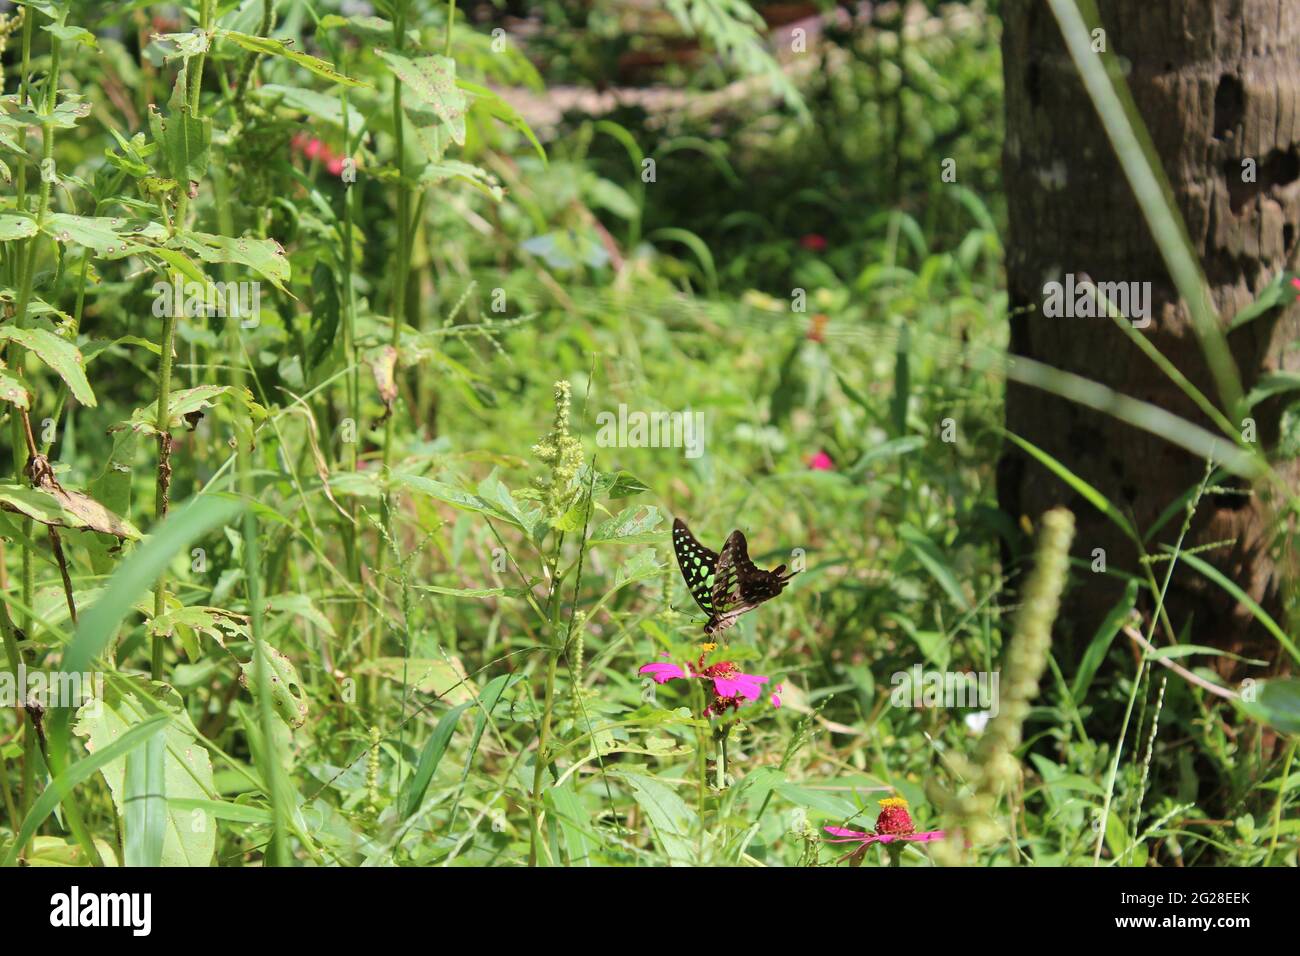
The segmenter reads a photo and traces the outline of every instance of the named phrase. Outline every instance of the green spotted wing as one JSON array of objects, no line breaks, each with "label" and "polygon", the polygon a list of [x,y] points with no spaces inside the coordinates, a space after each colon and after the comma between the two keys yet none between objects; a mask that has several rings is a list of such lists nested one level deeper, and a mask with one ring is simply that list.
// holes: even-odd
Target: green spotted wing
[{"label": "green spotted wing", "polygon": [[714,613],[712,595],[714,574],[719,554],[701,545],[681,519],[675,519],[673,526],[673,545],[680,570],[692,596],[704,612],[712,617]]}]

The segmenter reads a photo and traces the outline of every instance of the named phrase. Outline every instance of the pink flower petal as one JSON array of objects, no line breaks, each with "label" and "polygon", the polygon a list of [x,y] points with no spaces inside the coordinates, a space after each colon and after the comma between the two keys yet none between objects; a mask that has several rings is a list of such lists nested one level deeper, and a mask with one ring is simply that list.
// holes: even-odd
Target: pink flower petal
[{"label": "pink flower petal", "polygon": [[670,662],[655,662],[643,666],[639,669],[638,673],[651,675],[655,682],[661,684],[671,679],[683,678],[689,675],[679,666]]},{"label": "pink flower petal", "polygon": [[737,674],[728,678],[714,677],[714,688],[718,696],[725,697],[739,697],[749,701],[757,700],[762,694],[761,685],[771,679],[765,676],[741,674]]},{"label": "pink flower petal", "polygon": [[876,842],[888,842],[887,838],[879,836],[873,833],[867,833],[860,831],[837,827],[826,826],[822,829],[840,838],[828,840],[829,843],[858,843],[866,845]]}]

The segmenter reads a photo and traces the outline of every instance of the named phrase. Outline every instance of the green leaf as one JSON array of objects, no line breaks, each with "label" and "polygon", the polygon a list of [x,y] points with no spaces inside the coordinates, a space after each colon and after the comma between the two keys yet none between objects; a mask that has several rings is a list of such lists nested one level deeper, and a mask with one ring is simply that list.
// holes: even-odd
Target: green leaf
[{"label": "green leaf", "polygon": [[149,123],[153,140],[160,146],[160,155],[167,172],[182,184],[202,180],[208,166],[211,135],[211,119],[195,116],[186,100],[186,87],[187,69],[182,68],[178,73],[172,96],[169,102],[170,112],[165,118],[152,103],[149,107]]},{"label": "green leaf", "polygon": [[695,861],[695,849],[690,835],[696,824],[696,815],[671,788],[653,778],[632,772],[620,771],[609,775],[627,781],[634,798],[648,819],[661,849],[674,865],[692,865]]},{"label": "green leaf", "polygon": [[900,530],[900,536],[914,556],[947,594],[957,608],[964,612],[970,610],[969,602],[954,573],[935,544],[920,531],[908,525],[903,525]]},{"label": "green leaf", "polygon": [[448,130],[456,143],[463,146],[465,142],[465,114],[467,107],[466,97],[456,82],[455,62],[446,56],[429,56],[412,60],[394,53],[380,50],[376,52],[402,84],[404,107],[417,127],[427,127],[436,119]]},{"label": "green leaf", "polygon": [[213,818],[230,820],[236,822],[264,825],[272,825],[274,819],[271,810],[261,807],[203,798],[169,797],[167,801],[168,808],[191,815],[195,809]]},{"label": "green leaf", "polygon": [[166,739],[164,735],[156,735],[127,755],[125,773],[124,866],[162,866],[167,808],[165,768]]},{"label": "green leaf", "polygon": [[[313,118],[340,128],[344,125],[344,115],[341,102],[338,97],[302,88],[276,84],[264,84],[254,91],[255,98],[264,106],[274,105],[307,114]],[[365,117],[349,102],[347,117],[349,130],[354,135],[366,125]]]},{"label": "green leaf", "polygon": [[0,241],[12,241],[30,237],[36,234],[38,230],[36,220],[30,216],[10,215],[0,215]]},{"label": "green leaf", "polygon": [[1246,398],[1247,407],[1253,408],[1262,401],[1273,396],[1290,392],[1300,391],[1300,373],[1282,371],[1264,374],[1258,379]]},{"label": "green leaf", "polygon": [[424,747],[415,773],[408,785],[405,807],[405,818],[413,816],[422,803],[433,776],[455,730],[460,716],[474,702],[470,701],[456,706],[444,715],[439,721]]},{"label": "green leaf", "polygon": [[1300,678],[1275,678],[1270,680],[1258,680],[1252,690],[1253,700],[1245,700],[1245,694],[1235,703],[1239,710],[1250,718],[1276,728],[1284,734],[1300,734]]},{"label": "green leaf", "polygon": [[239,264],[251,268],[285,292],[284,283],[290,280],[290,265],[282,246],[275,240],[250,237],[232,237],[189,231],[176,234],[169,244],[173,248],[183,249],[193,253],[205,262]]},{"label": "green leaf", "polygon": [[93,49],[98,49],[96,37],[90,31],[85,28],[58,23],[44,24],[42,29],[50,33],[64,43],[83,45]]},{"label": "green leaf", "polygon": [[55,213],[48,216],[43,226],[43,231],[60,242],[73,242],[91,248],[98,254],[111,258],[118,258],[143,251],[147,247],[134,240],[141,239],[160,241],[166,238],[166,229],[159,224],[146,220],[131,220],[115,217],[92,217]]},{"label": "green leaf", "polygon": [[1280,272],[1260,293],[1254,301],[1241,309],[1233,318],[1227,329],[1230,332],[1266,314],[1281,303],[1284,293],[1290,291],[1287,272]]},{"label": "green leaf", "polygon": [[[253,401],[251,391],[246,387],[237,392],[233,386],[215,385],[202,385],[187,389],[183,389],[170,393],[168,407],[168,430],[180,429],[186,422],[186,416],[195,414],[215,405],[221,400],[226,400],[250,413],[261,408]],[[111,432],[127,427],[144,434],[158,434],[156,423],[156,405],[134,409],[131,419],[110,427]]]},{"label": "green leaf", "polygon": [[46,365],[62,378],[80,404],[94,407],[97,403],[84,372],[84,360],[76,345],[45,329],[31,328],[21,329],[11,325],[0,326],[0,341],[13,341],[32,352]]},{"label": "green leaf", "polygon": [[[599,473],[592,488],[592,496],[616,499],[634,496],[649,490],[649,486],[625,469],[610,473]],[[584,466],[578,480],[579,485],[588,485],[590,478],[588,466]]]},{"label": "green leaf", "polygon": [[429,585],[411,585],[412,589],[451,596],[475,598],[502,596],[511,597],[518,597],[527,593],[526,589],[509,587],[469,588],[454,588]]},{"label": "green leaf", "polygon": [[1140,582],[1135,579],[1128,582],[1123,596],[1110,610],[1091,640],[1083,656],[1071,687],[1071,695],[1076,705],[1084,700],[1093,679],[1120,628],[1129,617],[1135,605]]},{"label": "green leaf", "polygon": [[83,612],[73,639],[64,652],[63,667],[72,672],[90,671],[93,661],[115,633],[140,596],[151,587],[176,554],[214,529],[228,522],[243,510],[243,504],[239,500],[207,493],[198,497],[171,512],[153,531],[148,540],[133,553],[110,578],[108,586],[96,602]]},{"label": "green leaf", "polygon": [[30,396],[28,391],[18,378],[11,375],[4,369],[0,367],[0,400],[14,405],[20,409],[28,409],[30,405]]},{"label": "green leaf", "polygon": [[[299,728],[305,723],[308,712],[307,700],[296,668],[287,656],[275,648],[265,645],[267,654],[267,679],[270,684],[272,709],[292,728]],[[255,702],[259,694],[255,671],[256,659],[249,662],[241,662],[240,683],[249,690]]]},{"label": "green leaf", "polygon": [[[92,670],[92,662],[114,636],[139,597],[153,585],[175,554],[213,529],[227,522],[242,510],[243,504],[235,499],[210,494],[199,497],[172,512],[116,571],[96,602],[82,613],[72,640],[64,650],[61,665],[66,672],[80,673]],[[49,719],[50,728],[48,736],[52,762],[58,767],[68,755],[69,722],[66,708],[57,708]]]},{"label": "green leaf", "polygon": [[1140,538],[1128,520],[1101,492],[1078,476],[1056,459],[1030,442],[1011,432],[1003,431],[1004,435],[1064,481],[1125,533],[1133,542],[1140,542]]},{"label": "green leaf", "polygon": [[780,796],[796,805],[824,813],[837,820],[847,820],[859,814],[859,809],[852,803],[841,797],[821,791],[797,786],[790,783],[780,783],[773,788]]},{"label": "green leaf", "polygon": [[[1197,556],[1189,553],[1179,553],[1178,560],[1186,563],[1219,586],[1249,610],[1262,625],[1270,632],[1295,660],[1300,661],[1300,650],[1266,611],[1238,585],[1226,577],[1216,568]],[[1173,550],[1169,545],[1161,545],[1163,551],[1173,554]]]},{"label": "green leaf", "polygon": [[628,507],[615,516],[604,521],[593,530],[588,541],[589,544],[608,543],[630,544],[660,541],[666,533],[657,529],[663,518],[657,507],[646,505],[638,505]]},{"label": "green leaf", "polygon": [[[177,693],[167,685],[153,684],[148,688],[153,698],[149,707],[134,693],[118,693],[110,689],[103,700],[82,705],[74,733],[87,739],[87,749],[93,753],[104,750],[131,728],[144,723],[162,707],[167,723],[157,742],[159,753],[152,756],[142,748],[108,763],[101,768],[118,812],[125,817],[127,828],[126,863],[133,866],[132,859],[150,851],[149,840],[158,836],[147,831],[133,835],[130,824],[159,827],[161,837],[160,866],[206,866],[211,863],[216,843],[216,827],[190,813],[165,806],[165,797],[211,798],[215,796],[210,755],[199,739]],[[147,776],[149,760],[161,760],[161,780],[150,778],[136,782],[146,788],[133,795],[127,776],[132,759],[143,760]],[[128,797],[147,794],[149,799],[128,801]],[[135,809],[136,803],[147,805],[143,816]]]},{"label": "green leaf", "polygon": [[[37,829],[67,794],[90,777],[102,767],[124,756],[136,747],[162,732],[169,719],[166,714],[158,714],[133,726],[110,744],[72,765],[50,783],[28,812],[22,823],[14,840],[0,865],[7,867],[15,865],[19,851],[31,838]],[[66,709],[60,708],[55,711],[56,715]]]},{"label": "green leaf", "polygon": [[269,38],[228,30],[218,30],[217,35],[230,40],[245,49],[254,52],[284,58],[333,83],[354,87],[367,87],[369,84],[346,75],[333,68],[327,61],[291,48],[290,41]]},{"label": "green leaf", "polygon": [[572,782],[567,782],[562,786],[549,788],[543,796],[548,812],[559,824],[568,866],[591,866],[593,856],[601,846],[601,838],[591,827],[592,813],[584,807],[572,788]]},{"label": "green leaf", "polygon": [[424,169],[420,177],[420,182],[426,184],[437,184],[450,179],[457,179],[467,183],[499,203],[504,197],[505,193],[495,176],[480,167],[457,160],[439,159],[430,161]]},{"label": "green leaf", "polygon": [[507,102],[494,90],[459,78],[456,82],[458,87],[475,97],[472,106],[481,106],[492,116],[524,135],[533,147],[544,164],[549,163],[545,151],[534,132],[514,106]]}]

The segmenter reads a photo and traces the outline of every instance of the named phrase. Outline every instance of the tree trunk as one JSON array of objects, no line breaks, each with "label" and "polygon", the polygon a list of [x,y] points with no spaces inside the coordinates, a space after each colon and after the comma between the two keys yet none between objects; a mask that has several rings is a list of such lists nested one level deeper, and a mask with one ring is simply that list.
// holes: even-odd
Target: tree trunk
[{"label": "tree trunk", "polygon": [[[1293,268],[1300,218],[1300,3],[1290,0],[1097,0],[1107,48],[1131,64],[1127,79],[1203,268],[1223,327],[1283,270]],[[1150,323],[1142,333],[1213,401],[1217,395],[1182,303],[1044,0],[1005,0],[1003,46],[1007,125],[1003,162],[1010,217],[1007,269],[1011,308],[1029,308],[1011,318],[1011,351],[1078,374],[1215,430],[1189,399],[1106,318],[1046,318],[1044,284],[1086,274],[1096,281],[1150,282]],[[1007,427],[1057,458],[1132,517],[1140,533],[1150,528],[1164,509],[1201,480],[1205,464],[1162,438],[1034,388],[1008,383]],[[1275,501],[1238,483],[1238,493],[1220,489],[1201,501],[1186,544],[1232,539],[1233,544],[1201,553],[1285,626],[1282,580],[1295,581],[1292,542],[1279,533]],[[1010,446],[998,466],[998,496],[1008,514],[1033,520],[1057,503],[1070,507],[1078,520],[1075,555],[1091,564],[1097,547],[1104,550],[1108,568],[1139,571],[1136,549],[1112,523],[1036,462]],[[1277,661],[1280,650],[1244,607],[1187,566],[1177,568],[1166,604],[1175,630],[1191,625],[1187,640]],[[1227,337],[1246,391],[1265,373],[1300,368],[1295,342],[1300,311],[1288,293],[1280,306]],[[1063,625],[1074,629],[1066,645],[1077,652],[1122,592],[1114,577],[1083,572],[1063,614]],[[1271,451],[1278,442],[1283,402],[1278,397],[1254,408],[1259,444]],[[1146,545],[1151,553],[1178,537],[1181,513]],[[1243,182],[1243,160],[1254,160],[1256,182]],[[1293,486],[1297,472],[1293,461],[1277,465]]]}]

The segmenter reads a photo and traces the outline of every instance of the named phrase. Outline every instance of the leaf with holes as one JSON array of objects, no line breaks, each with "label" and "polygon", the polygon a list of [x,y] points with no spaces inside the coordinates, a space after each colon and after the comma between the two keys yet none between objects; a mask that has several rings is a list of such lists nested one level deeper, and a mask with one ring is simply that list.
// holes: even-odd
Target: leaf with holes
[{"label": "leaf with holes", "polygon": [[[267,669],[266,678],[269,683],[272,709],[292,728],[300,727],[305,723],[308,711],[307,701],[296,669],[288,657],[278,650],[265,645],[267,653],[266,661]],[[242,685],[249,689],[255,701],[258,697],[255,660],[240,663],[241,671],[239,679]]]}]

